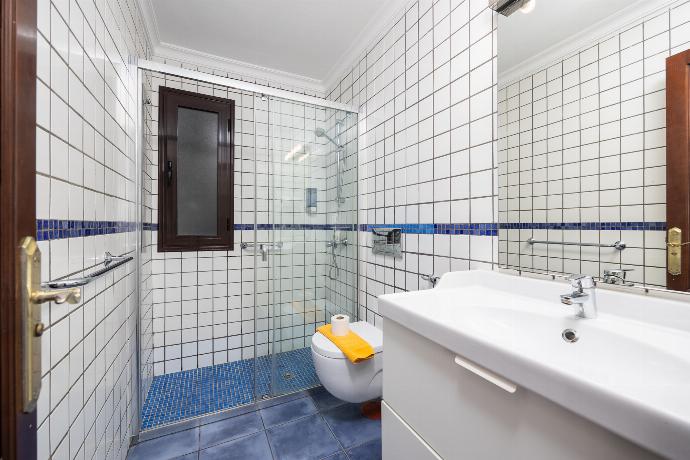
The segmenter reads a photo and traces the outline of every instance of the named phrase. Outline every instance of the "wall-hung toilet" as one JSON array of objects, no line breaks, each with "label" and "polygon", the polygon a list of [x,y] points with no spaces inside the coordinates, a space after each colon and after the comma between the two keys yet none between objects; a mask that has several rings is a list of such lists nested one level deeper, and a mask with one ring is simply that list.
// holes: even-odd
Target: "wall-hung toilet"
[{"label": "wall-hung toilet", "polygon": [[368,360],[355,364],[351,363],[335,344],[318,331],[313,335],[311,343],[312,356],[317,374],[323,386],[333,395],[342,400],[353,403],[358,403],[381,397],[382,393],[383,336],[381,330],[365,321],[350,323],[350,329],[371,345],[375,352],[375,356]]}]

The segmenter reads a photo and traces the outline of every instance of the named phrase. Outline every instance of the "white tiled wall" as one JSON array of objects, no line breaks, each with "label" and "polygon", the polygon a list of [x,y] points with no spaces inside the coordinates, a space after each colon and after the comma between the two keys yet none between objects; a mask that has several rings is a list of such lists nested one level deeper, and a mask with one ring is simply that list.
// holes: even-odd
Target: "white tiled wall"
[{"label": "white tiled wall", "polygon": [[[672,54],[687,49],[690,44],[690,2],[683,0],[618,31],[515,82],[507,82],[499,91],[498,141],[499,145],[499,221],[503,223],[666,222],[666,198],[665,59]],[[628,276],[632,281],[654,285],[665,285],[665,234],[663,229],[651,230],[643,230],[553,230],[513,229],[500,231],[500,263],[509,267],[551,272],[586,273],[601,276],[605,268],[620,267],[634,269]],[[625,250],[554,245],[528,245],[524,241],[531,236],[543,240],[610,244],[621,239],[629,245]]]},{"label": "white tiled wall", "polygon": [[[144,221],[157,224],[158,106],[158,88],[162,85],[233,99],[236,105],[235,147],[235,225],[250,225],[235,231],[235,250],[229,251],[195,252],[157,252],[157,231],[144,231],[142,311],[148,312],[144,324],[150,324],[144,343],[150,343],[141,364],[145,375],[157,375],[250,358],[273,351],[286,351],[307,346],[315,329],[325,319],[327,256],[325,244],[332,234],[322,229],[283,229],[272,231],[259,227],[255,234],[253,225],[278,224],[326,224],[335,222],[336,215],[327,202],[334,193],[333,154],[323,138],[315,137],[316,127],[323,127],[332,135],[333,116],[326,120],[326,109],[275,99],[264,99],[258,94],[238,92],[224,87],[210,87],[198,82],[146,72],[146,99],[151,102],[145,106],[146,152],[144,170]],[[272,254],[269,261],[263,261],[250,250],[240,250],[240,242],[282,242],[283,249]],[[305,187],[317,187],[319,202],[317,212],[308,215],[304,210]],[[354,293],[342,288],[336,291],[347,299],[355,299]],[[356,156],[350,160],[350,171],[356,171]]]},{"label": "white tiled wall", "polygon": [[[495,17],[485,0],[421,0],[410,3],[396,18],[394,23],[352,66],[330,93],[329,98],[360,106],[359,133],[359,211],[361,224],[495,223],[493,139],[496,99]],[[359,282],[360,318],[380,326],[376,296],[384,293],[427,288],[429,283],[420,280],[418,275],[493,266],[496,237],[478,235],[404,234],[403,257],[376,256],[371,253],[371,236],[366,232],[359,232],[360,255]]]},{"label": "white tiled wall", "polygon": [[[128,65],[128,56],[147,56],[148,48],[139,11],[134,0],[40,0],[38,4],[37,157],[37,218],[79,221],[107,221],[134,222],[136,218],[136,171],[135,150],[136,76]],[[134,263],[130,263],[83,287],[81,303],[74,305],[44,304],[42,321],[49,326],[43,337],[43,387],[38,406],[38,458],[103,459],[124,459],[136,424],[136,310]],[[135,249],[135,231],[119,233],[45,240],[38,243],[43,255],[43,280],[75,274],[102,262],[105,251],[118,255]]]}]

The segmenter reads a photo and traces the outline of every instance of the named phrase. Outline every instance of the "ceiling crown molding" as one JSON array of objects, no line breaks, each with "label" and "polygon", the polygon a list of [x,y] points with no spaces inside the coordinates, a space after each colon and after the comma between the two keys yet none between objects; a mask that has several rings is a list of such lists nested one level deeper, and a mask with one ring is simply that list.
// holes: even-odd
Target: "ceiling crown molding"
[{"label": "ceiling crown molding", "polygon": [[323,80],[318,79],[220,56],[162,41],[152,0],[137,0],[136,2],[142,16],[151,48],[152,58],[168,59],[236,74],[250,80],[256,80],[269,83],[273,86],[283,87],[325,97],[327,91],[333,88],[372,43],[380,39],[394,23],[410,2],[406,0],[387,0],[383,1],[378,13],[374,15],[352,43],[342,58],[339,59]]},{"label": "ceiling crown molding", "polygon": [[626,28],[630,27],[659,11],[668,8],[677,3],[682,3],[678,0],[638,0],[629,6],[614,14],[551,46],[530,58],[498,74],[498,88],[503,88],[539,71],[561,60],[567,59],[579,51],[606,39]]},{"label": "ceiling crown molding", "polygon": [[184,63],[206,67],[216,70],[232,73],[251,81],[261,81],[274,86],[321,96],[325,96],[325,89],[323,81],[309,77],[220,56],[164,42],[161,40],[155,12],[151,0],[137,0],[137,4],[143,18],[152,53],[152,58],[170,59]]},{"label": "ceiling crown molding", "polygon": [[160,43],[160,36],[154,10],[150,0],[137,0],[135,3],[143,20],[148,43],[153,53],[156,45]]},{"label": "ceiling crown molding", "polygon": [[261,66],[246,62],[203,52],[168,43],[162,42],[155,47],[154,57],[169,59],[219,70],[239,75],[247,79],[270,83],[270,86],[289,87],[284,89],[299,90],[309,93],[317,93],[322,96],[324,92],[324,87],[321,80],[272,68]]}]

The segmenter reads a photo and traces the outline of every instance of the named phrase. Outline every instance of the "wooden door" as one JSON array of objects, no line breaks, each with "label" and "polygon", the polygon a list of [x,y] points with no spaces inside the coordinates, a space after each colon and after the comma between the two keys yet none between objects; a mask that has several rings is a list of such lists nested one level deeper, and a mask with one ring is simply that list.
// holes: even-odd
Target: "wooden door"
[{"label": "wooden door", "polygon": [[[679,250],[681,256],[680,273],[671,273],[671,264],[668,256],[667,285],[669,289],[684,291],[690,290],[690,245],[682,244],[690,240],[690,50],[668,57],[666,62],[667,82],[666,94],[667,128],[667,190],[666,194],[667,210],[667,226],[669,230],[676,228],[681,230],[681,243],[680,247],[668,245],[667,250],[667,255]],[[667,230],[667,244],[669,241],[669,234]]]},{"label": "wooden door", "polygon": [[35,236],[36,221],[35,212],[36,63],[36,0],[1,0],[0,37],[0,148],[1,152],[0,169],[0,456],[3,460],[18,459],[36,459],[37,440],[36,435],[36,411],[24,413],[22,399],[23,379],[22,367],[23,359],[22,318],[19,300],[18,248],[20,240],[26,236]]}]

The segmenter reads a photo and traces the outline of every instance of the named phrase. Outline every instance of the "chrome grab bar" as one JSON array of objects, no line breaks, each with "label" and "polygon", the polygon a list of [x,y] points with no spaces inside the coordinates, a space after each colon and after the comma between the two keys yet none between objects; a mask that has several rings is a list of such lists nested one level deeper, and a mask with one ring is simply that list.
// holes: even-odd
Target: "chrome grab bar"
[{"label": "chrome grab bar", "polygon": [[240,244],[240,248],[244,250],[251,248],[258,248],[261,255],[262,261],[267,261],[269,252],[282,249],[284,243],[280,242],[270,243],[264,243],[244,242]]},{"label": "chrome grab bar", "polygon": [[538,244],[553,244],[571,246],[597,247],[610,248],[614,248],[618,250],[624,250],[626,247],[626,243],[622,241],[617,241],[612,244],[590,243],[567,242],[559,241],[555,241],[535,240],[531,237],[526,240],[526,242],[531,245]]},{"label": "chrome grab bar", "polygon": [[134,259],[134,256],[128,256],[125,254],[118,256],[113,256],[110,252],[106,252],[104,260],[102,263],[103,267],[88,274],[84,277],[64,280],[65,279],[60,279],[41,283],[41,287],[45,288],[60,289],[72,288],[85,285],[111,271],[121,266]]}]

